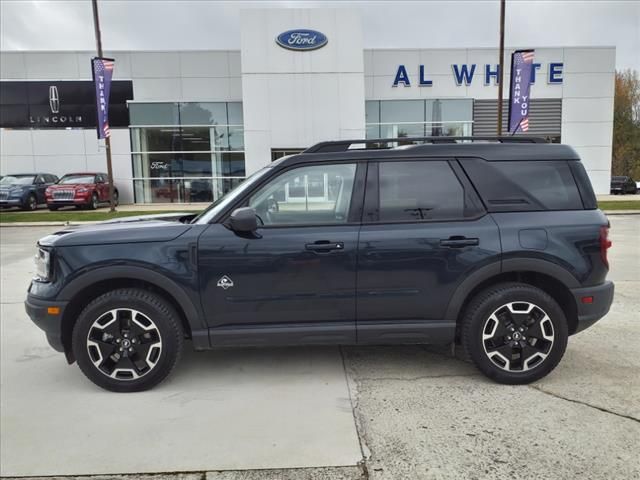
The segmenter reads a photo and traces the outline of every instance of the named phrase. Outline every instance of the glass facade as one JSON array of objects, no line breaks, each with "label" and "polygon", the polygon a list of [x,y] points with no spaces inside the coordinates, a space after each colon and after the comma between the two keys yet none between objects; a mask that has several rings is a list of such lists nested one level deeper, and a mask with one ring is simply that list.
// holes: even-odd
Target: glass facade
[{"label": "glass facade", "polygon": [[378,100],[366,101],[366,138],[386,138],[409,137],[438,136],[471,136],[473,121],[473,99],[430,99],[426,100]]},{"label": "glass facade", "polygon": [[170,202],[212,202],[242,181],[245,177],[244,142],[242,102],[193,102],[189,103],[129,103],[131,141],[133,165],[135,201],[139,203]]}]

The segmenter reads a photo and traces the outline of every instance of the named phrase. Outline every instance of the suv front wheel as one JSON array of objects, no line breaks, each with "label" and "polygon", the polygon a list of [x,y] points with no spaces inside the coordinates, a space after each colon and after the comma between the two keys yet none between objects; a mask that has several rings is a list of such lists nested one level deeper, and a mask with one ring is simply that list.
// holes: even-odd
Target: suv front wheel
[{"label": "suv front wheel", "polygon": [[503,283],[489,288],[476,296],[468,306],[462,324],[462,342],[466,350],[478,368],[486,375],[499,383],[512,384],[527,384],[542,378],[553,370],[561,360],[566,348],[568,336],[567,322],[564,313],[556,301],[545,292],[528,284],[516,283]]},{"label": "suv front wheel", "polygon": [[94,299],[81,313],[74,327],[72,338],[72,349],[81,371],[95,384],[108,390],[119,392],[132,392],[150,389],[166,378],[178,362],[183,348],[183,331],[176,312],[173,307],[157,294],[143,289],[116,289]]}]

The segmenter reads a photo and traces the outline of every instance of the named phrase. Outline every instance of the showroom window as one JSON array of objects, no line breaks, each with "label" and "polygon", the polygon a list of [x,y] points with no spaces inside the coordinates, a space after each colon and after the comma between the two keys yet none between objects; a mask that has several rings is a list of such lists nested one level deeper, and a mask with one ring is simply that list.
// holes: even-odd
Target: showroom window
[{"label": "showroom window", "polygon": [[133,162],[135,201],[144,203],[165,202],[211,202],[229,191],[245,178],[242,102],[190,102],[186,103],[129,103],[131,141]]},{"label": "showroom window", "polygon": [[473,99],[429,99],[427,100],[378,100],[366,101],[365,105],[366,115],[366,138],[389,138],[435,136],[468,136],[472,135],[473,115]]}]

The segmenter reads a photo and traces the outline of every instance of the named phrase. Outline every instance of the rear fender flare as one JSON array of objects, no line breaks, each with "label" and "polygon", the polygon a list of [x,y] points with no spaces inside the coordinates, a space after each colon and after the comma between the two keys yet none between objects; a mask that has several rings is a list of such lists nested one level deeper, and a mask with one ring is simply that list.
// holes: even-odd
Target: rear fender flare
[{"label": "rear fender flare", "polygon": [[517,272],[533,272],[547,275],[556,279],[565,285],[568,289],[581,287],[575,276],[561,266],[546,260],[531,258],[523,258],[521,259],[509,259],[496,262],[485,266],[471,273],[457,288],[449,302],[446,312],[445,319],[456,321],[466,300],[473,290],[480,284],[494,277],[504,273]]}]

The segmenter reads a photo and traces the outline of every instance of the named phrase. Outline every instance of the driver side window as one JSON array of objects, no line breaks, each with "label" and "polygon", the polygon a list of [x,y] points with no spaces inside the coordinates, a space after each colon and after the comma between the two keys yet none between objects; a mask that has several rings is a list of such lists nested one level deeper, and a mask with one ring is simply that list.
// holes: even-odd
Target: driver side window
[{"label": "driver side window", "polygon": [[249,200],[249,206],[255,209],[258,216],[264,225],[340,224],[347,222],[353,188],[356,169],[356,164],[329,164],[301,167],[283,173],[258,190]]}]

